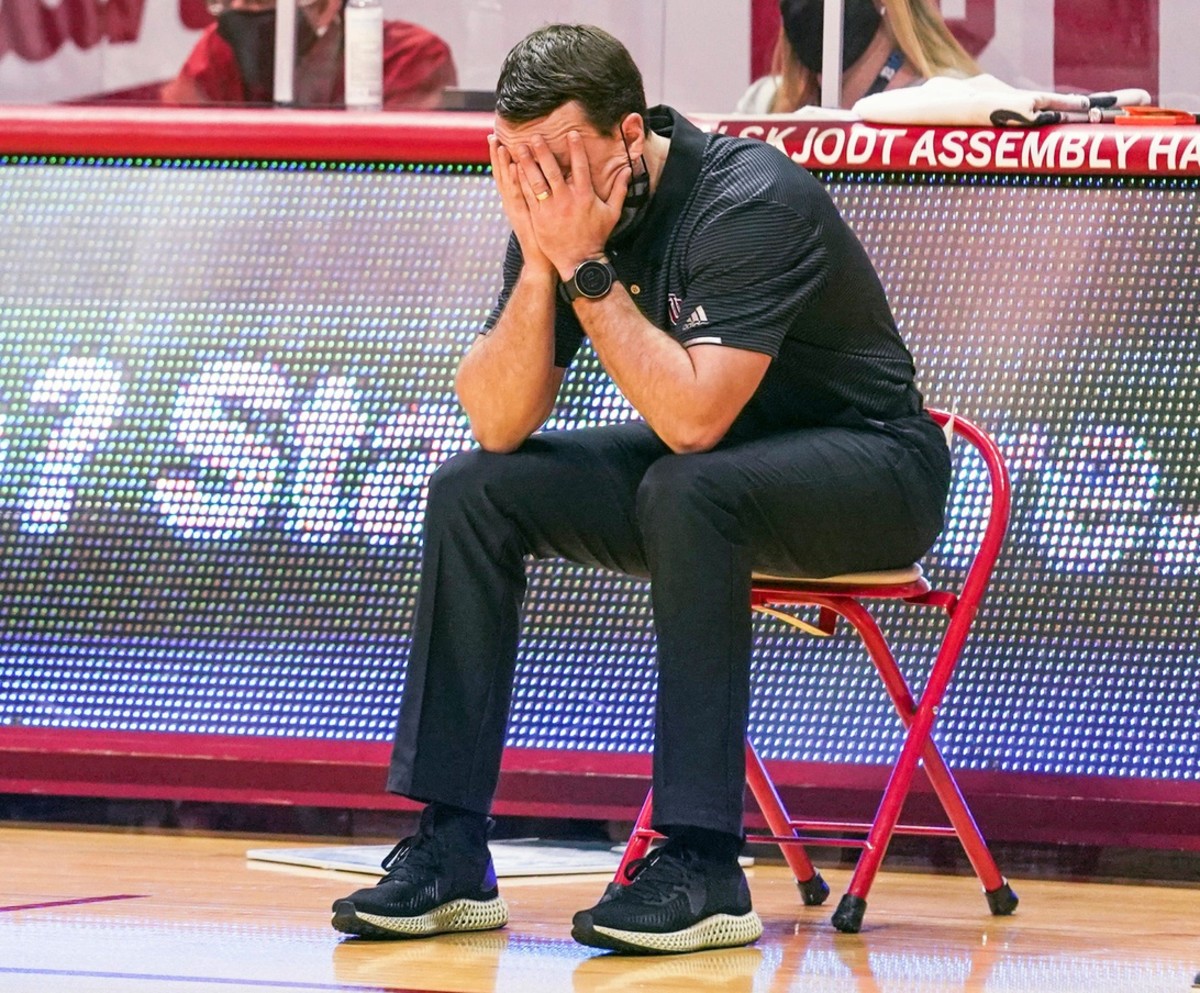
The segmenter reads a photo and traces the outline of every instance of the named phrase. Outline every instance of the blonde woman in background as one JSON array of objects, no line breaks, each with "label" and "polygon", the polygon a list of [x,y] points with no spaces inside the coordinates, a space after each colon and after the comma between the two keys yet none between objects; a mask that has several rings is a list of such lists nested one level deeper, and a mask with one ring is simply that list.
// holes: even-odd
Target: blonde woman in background
[{"label": "blonde woman in background", "polygon": [[[864,96],[885,90],[918,84],[933,76],[971,77],[982,71],[949,31],[931,0],[845,0],[843,47],[843,82],[840,106],[849,107]],[[824,0],[781,0],[782,25],[773,54],[771,74],[754,82],[735,108],[740,113],[789,113],[805,105],[819,104],[823,40]]]}]

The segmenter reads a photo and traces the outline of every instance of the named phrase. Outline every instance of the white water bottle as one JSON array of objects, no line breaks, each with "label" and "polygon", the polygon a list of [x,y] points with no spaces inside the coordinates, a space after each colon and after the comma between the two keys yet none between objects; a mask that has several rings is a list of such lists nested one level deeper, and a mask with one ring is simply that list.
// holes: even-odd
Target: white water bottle
[{"label": "white water bottle", "polygon": [[379,110],[383,103],[383,13],[381,0],[347,0],[343,11],[344,25],[344,76],[345,104],[348,109]]}]

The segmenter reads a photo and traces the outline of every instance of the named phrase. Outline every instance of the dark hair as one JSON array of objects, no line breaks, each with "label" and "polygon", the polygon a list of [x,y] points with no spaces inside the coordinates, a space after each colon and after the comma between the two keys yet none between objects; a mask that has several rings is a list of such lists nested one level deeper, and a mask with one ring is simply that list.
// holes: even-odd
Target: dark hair
[{"label": "dark hair", "polygon": [[572,100],[581,105],[589,122],[601,133],[611,133],[629,113],[638,113],[644,117],[647,109],[642,76],[631,55],[622,43],[602,29],[588,25],[551,24],[534,31],[515,46],[504,59],[497,84],[496,114],[504,120],[516,124],[524,124],[546,116]]},{"label": "dark hair", "polygon": [[[782,0],[780,5],[784,31],[798,59],[813,73],[822,72],[823,54],[824,0]],[[877,32],[882,18],[872,0],[848,0],[844,5],[843,40],[843,65],[848,68],[861,57]]]}]

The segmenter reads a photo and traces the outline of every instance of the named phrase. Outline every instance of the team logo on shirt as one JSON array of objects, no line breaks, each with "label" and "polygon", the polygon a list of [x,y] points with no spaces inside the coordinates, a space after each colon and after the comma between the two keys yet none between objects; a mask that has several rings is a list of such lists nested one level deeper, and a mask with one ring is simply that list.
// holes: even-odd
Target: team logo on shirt
[{"label": "team logo on shirt", "polygon": [[669,316],[672,328],[678,325],[678,331],[687,331],[710,324],[709,319],[703,305],[698,305],[683,324],[679,325],[683,301],[676,295],[670,292],[668,299]]}]

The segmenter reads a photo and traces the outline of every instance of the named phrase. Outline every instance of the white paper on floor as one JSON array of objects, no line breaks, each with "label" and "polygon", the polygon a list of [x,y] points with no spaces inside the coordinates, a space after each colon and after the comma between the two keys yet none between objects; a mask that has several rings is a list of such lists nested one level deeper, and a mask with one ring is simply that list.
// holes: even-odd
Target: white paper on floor
[{"label": "white paper on floor", "polygon": [[[515,839],[488,842],[497,877],[535,876],[596,873],[612,876],[619,866],[624,846],[601,841],[591,842],[571,842],[536,839]],[[386,845],[348,845],[344,846],[252,849],[246,852],[247,859],[323,869],[346,871],[382,876],[381,862],[392,849]],[[753,859],[745,857],[740,859],[742,866],[753,865]]]},{"label": "white paper on floor", "polygon": [[[614,846],[608,842],[568,842],[533,839],[517,839],[488,842],[497,876],[504,877],[596,873],[612,875],[619,866],[623,846]],[[356,872],[380,876],[384,873],[380,864],[391,850],[389,845],[348,845],[346,846],[251,849],[245,854],[248,859],[317,868]]]}]

